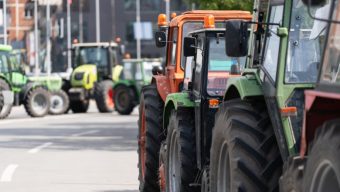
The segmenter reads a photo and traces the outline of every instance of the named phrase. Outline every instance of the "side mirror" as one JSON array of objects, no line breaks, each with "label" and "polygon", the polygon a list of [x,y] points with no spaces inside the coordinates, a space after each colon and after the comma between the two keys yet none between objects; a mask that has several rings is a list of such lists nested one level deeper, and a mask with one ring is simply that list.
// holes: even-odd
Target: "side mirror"
[{"label": "side mirror", "polygon": [[155,42],[157,47],[162,48],[160,47],[165,47],[166,45],[166,41],[167,41],[165,32],[163,31],[159,31],[155,33]]},{"label": "side mirror", "polygon": [[156,67],[155,65],[152,69],[152,74],[154,75],[158,75],[163,74],[163,67],[158,65]]},{"label": "side mirror", "polygon": [[249,39],[248,30],[247,23],[246,23],[241,20],[229,20],[231,21],[226,21],[225,44],[226,54],[231,57],[242,57],[247,55],[248,51],[248,37]]},{"label": "side mirror", "polygon": [[196,38],[192,37],[185,37],[184,40],[184,56],[187,57],[195,56],[196,52]]},{"label": "side mirror", "polygon": [[326,2],[326,0],[302,0],[303,3],[308,6],[310,5],[311,6],[317,6],[324,5]]}]

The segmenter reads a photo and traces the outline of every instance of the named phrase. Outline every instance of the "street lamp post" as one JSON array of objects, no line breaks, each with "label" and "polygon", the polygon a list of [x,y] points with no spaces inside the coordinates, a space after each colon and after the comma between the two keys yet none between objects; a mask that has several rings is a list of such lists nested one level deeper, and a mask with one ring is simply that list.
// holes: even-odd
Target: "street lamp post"
[{"label": "street lamp post", "polygon": [[95,5],[96,9],[96,42],[100,42],[100,31],[101,33],[100,26],[100,7],[99,0],[96,0],[96,7]]},{"label": "street lamp post", "polygon": [[47,52],[46,56],[46,60],[47,72],[49,76],[51,72],[51,40],[50,42],[51,32],[50,28],[51,26],[50,9],[50,1],[47,1],[46,8],[46,52]]},{"label": "street lamp post", "polygon": [[3,20],[5,21],[3,22],[4,28],[4,44],[7,44],[7,0],[3,0],[3,5],[4,15]]},{"label": "street lamp post", "polygon": [[38,37],[39,39],[38,34],[38,0],[35,0],[34,5],[34,29],[35,41],[34,45],[35,45],[35,75],[38,75],[39,69],[39,47],[38,42],[39,44]]},{"label": "street lamp post", "polygon": [[71,70],[72,66],[71,61],[71,12],[70,8],[71,4],[72,1],[68,0],[67,3],[67,54],[68,52],[67,57],[67,61],[68,67],[67,71]]},{"label": "street lamp post", "polygon": [[[141,24],[140,7],[140,0],[136,0],[136,25],[137,31],[141,33],[142,32],[138,30],[141,30]],[[136,34],[136,45],[137,59],[140,59],[141,57],[141,35]]]}]

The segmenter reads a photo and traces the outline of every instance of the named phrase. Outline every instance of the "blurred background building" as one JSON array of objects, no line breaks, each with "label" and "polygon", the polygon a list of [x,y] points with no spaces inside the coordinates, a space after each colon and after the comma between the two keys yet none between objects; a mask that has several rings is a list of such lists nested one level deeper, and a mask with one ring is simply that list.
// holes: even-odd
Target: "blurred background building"
[{"label": "blurred background building", "polygon": [[[39,57],[40,63],[40,67],[43,72],[46,68],[45,65],[47,34],[51,35],[50,39],[52,44],[51,54],[52,68],[52,72],[56,72],[65,71],[67,67],[67,28],[66,18],[67,2],[71,2],[71,32],[72,40],[76,39],[80,42],[96,42],[96,9],[95,0],[38,0]],[[121,38],[121,43],[125,45],[125,51],[136,57],[136,35],[140,35],[141,39],[141,57],[159,57],[163,55],[164,50],[155,48],[153,38],[154,32],[157,28],[157,14],[166,12],[166,0],[140,0],[141,12],[141,20],[142,34],[135,30],[136,14],[136,0],[99,0],[100,20],[100,41],[113,41],[117,37]],[[7,17],[6,22],[0,18],[0,43],[4,43],[4,26],[7,22],[7,36],[8,44],[12,45],[15,49],[21,49],[25,51],[27,56],[27,65],[34,66],[35,55],[34,42],[34,0],[6,0],[6,10],[4,8],[4,0],[0,0],[0,17],[4,16],[3,12],[6,11]],[[170,11],[179,13],[184,11],[190,9],[183,0],[170,0]],[[47,26],[46,6],[48,1],[51,7],[50,18],[51,16],[51,23],[49,29]]]}]

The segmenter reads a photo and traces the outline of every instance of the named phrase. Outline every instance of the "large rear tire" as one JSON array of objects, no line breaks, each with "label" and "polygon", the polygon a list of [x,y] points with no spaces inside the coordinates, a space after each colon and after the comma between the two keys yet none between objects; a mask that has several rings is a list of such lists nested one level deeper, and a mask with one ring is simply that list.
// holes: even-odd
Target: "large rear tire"
[{"label": "large rear tire", "polygon": [[193,111],[189,110],[183,110],[179,109],[176,113],[174,110],[171,114],[168,127],[167,142],[166,174],[166,191],[171,192],[195,192],[200,191],[198,187],[191,186],[191,184],[194,184],[198,174],[198,168],[197,170],[196,160],[195,127],[194,122]]},{"label": "large rear tire", "polygon": [[278,191],[278,181],[281,174],[282,162],[274,133],[264,101],[244,101],[236,99],[222,104],[216,116],[215,125],[213,131],[213,135],[210,160],[210,188],[211,192],[222,192],[229,191],[234,192],[238,191],[251,192],[267,192]]},{"label": "large rear tire", "polygon": [[48,113],[50,106],[50,97],[49,92],[45,89],[41,87],[35,87],[37,88],[32,88],[28,93],[24,101],[24,106],[26,111],[29,116],[34,117],[43,117]]},{"label": "large rear tire", "polygon": [[57,90],[59,91],[55,91],[51,92],[50,101],[50,105],[49,114],[54,115],[59,115],[63,114],[68,110],[70,101],[69,102],[69,98],[66,92],[62,90]]},{"label": "large rear tire", "polygon": [[[8,117],[11,112],[12,108],[13,105],[11,104],[4,105],[4,102],[2,106],[2,108],[0,112],[0,119],[4,119]],[[10,87],[8,83],[2,79],[0,79],[0,90],[3,91],[3,90],[8,91],[10,90]]]},{"label": "large rear tire", "polygon": [[4,98],[2,93],[0,90],[0,112],[1,112],[4,106]]},{"label": "large rear tire", "polygon": [[70,109],[71,109],[73,113],[86,113],[88,111],[89,105],[89,99],[84,99],[86,100],[78,101],[70,101]]},{"label": "large rear tire", "polygon": [[113,93],[113,82],[110,80],[103,80],[105,81],[98,82],[95,87],[94,94],[94,96],[98,110],[102,113],[109,113],[113,112],[114,108]]},{"label": "large rear tire", "polygon": [[158,172],[159,166],[159,153],[161,145],[161,142],[165,140],[165,138],[162,127],[163,125],[163,109],[164,103],[157,91],[157,88],[155,84],[151,84],[142,88],[141,94],[139,112],[139,119],[138,123],[139,127],[139,133],[138,137],[139,141],[138,149],[139,161],[138,165],[139,167],[139,181],[140,183],[139,188],[140,192],[160,192]]},{"label": "large rear tire", "polygon": [[304,176],[304,180],[303,185],[306,192],[340,192],[340,119],[325,122],[321,127],[317,129],[313,143],[309,146],[308,155],[308,159],[306,165],[306,170]]},{"label": "large rear tire", "polygon": [[123,85],[119,85],[121,86],[116,87],[114,91],[114,98],[115,108],[119,114],[123,115],[127,115],[131,114],[135,106],[135,93],[133,89],[129,87]]}]

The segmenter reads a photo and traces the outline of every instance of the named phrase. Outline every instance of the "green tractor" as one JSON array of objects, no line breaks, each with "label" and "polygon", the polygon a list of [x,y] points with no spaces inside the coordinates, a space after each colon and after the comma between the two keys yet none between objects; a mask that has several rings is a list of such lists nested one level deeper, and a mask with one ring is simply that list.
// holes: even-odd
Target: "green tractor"
[{"label": "green tractor", "polygon": [[140,92],[143,86],[151,83],[152,75],[152,69],[156,66],[161,66],[161,59],[124,59],[122,63],[123,63],[122,70],[119,80],[115,80],[114,85],[114,100],[115,108],[119,114],[124,115],[129,115],[133,110],[135,106],[139,104]]},{"label": "green tractor", "polygon": [[0,45],[0,91],[5,92],[12,91],[14,95],[12,99],[9,99],[14,102],[8,102],[11,104],[5,104],[0,114],[0,119],[6,118],[10,113],[13,105],[17,106],[23,104],[27,113],[32,117],[41,117],[45,116],[48,112],[50,107],[50,99],[48,90],[48,86],[54,86],[52,85],[45,85],[39,82],[31,81],[28,78],[17,63],[16,63],[11,54],[12,50],[12,46]]},{"label": "green tractor", "polygon": [[42,85],[48,89],[50,96],[50,108],[48,113],[52,115],[57,115],[64,114],[67,109],[68,109],[69,105],[69,101],[68,96],[66,92],[62,90],[62,78],[55,74],[47,75],[49,74],[39,74],[39,76],[37,76],[33,74],[27,74],[25,73],[26,69],[24,68],[28,67],[25,64],[24,59],[25,51],[23,50],[13,50],[10,55],[11,57],[11,64],[12,68],[19,72],[23,75],[27,75],[28,81],[37,83],[38,84]]},{"label": "green tractor", "polygon": [[[326,26],[318,28],[314,19],[310,17],[307,7],[299,0],[255,0],[254,22],[249,22],[240,20],[226,21],[226,52],[228,56],[237,57],[247,56],[247,64],[242,76],[228,79],[223,101],[215,117],[210,154],[209,173],[209,178],[202,182],[204,186],[209,186],[209,191],[213,192],[228,191],[277,191],[279,187],[279,179],[283,172],[288,171],[287,167],[292,161],[292,157],[299,154],[304,110],[304,91],[314,87],[320,67],[321,55],[324,45],[324,36],[322,32]],[[291,178],[284,177],[280,187],[282,191],[301,191],[293,187],[295,182],[300,182]],[[251,25],[250,46],[248,50],[249,29]],[[300,169],[299,165],[295,164],[296,171]],[[302,176],[296,172],[296,179]],[[316,7],[311,12],[315,14]]]},{"label": "green tractor", "polygon": [[63,89],[68,93],[70,100],[70,109],[75,113],[84,113],[88,111],[90,99],[94,98],[96,102],[98,110],[103,113],[113,112],[114,108],[113,95],[113,77],[112,77],[114,68],[117,64],[117,52],[118,44],[111,42],[101,43],[83,43],[73,44],[72,51],[72,59],[73,71],[70,80],[64,80],[65,83]]}]

